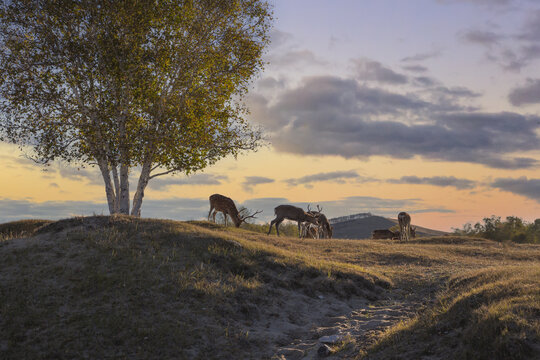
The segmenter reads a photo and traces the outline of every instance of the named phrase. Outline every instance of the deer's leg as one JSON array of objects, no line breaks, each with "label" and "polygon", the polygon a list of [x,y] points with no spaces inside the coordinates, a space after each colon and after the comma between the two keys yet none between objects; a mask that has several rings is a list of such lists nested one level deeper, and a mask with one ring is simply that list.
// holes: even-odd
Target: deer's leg
[{"label": "deer's leg", "polygon": [[214,211],[213,214],[213,222],[216,223],[216,215],[217,211]]},{"label": "deer's leg", "polygon": [[210,221],[210,217],[213,209],[214,209],[212,205],[210,206],[210,210],[208,214],[208,221]]},{"label": "deer's leg", "polygon": [[276,225],[276,231],[278,237],[279,235],[279,227],[281,223],[282,223],[284,219],[280,219],[276,222],[275,227]]},{"label": "deer's leg", "polygon": [[224,216],[224,223],[226,227],[228,222],[227,213],[223,212]]},{"label": "deer's leg", "polygon": [[271,221],[269,229],[267,235],[269,235],[271,231],[272,227],[275,223],[275,222],[277,219],[277,218]]}]

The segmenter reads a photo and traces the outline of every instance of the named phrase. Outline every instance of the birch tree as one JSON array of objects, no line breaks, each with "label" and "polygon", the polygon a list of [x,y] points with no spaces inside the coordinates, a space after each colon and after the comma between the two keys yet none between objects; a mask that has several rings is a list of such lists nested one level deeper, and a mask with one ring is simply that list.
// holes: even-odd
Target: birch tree
[{"label": "birch tree", "polygon": [[[261,139],[261,132],[246,121],[247,110],[243,103],[251,79],[261,71],[263,66],[262,55],[268,43],[272,17],[270,6],[264,0],[140,0],[136,1],[96,0],[23,0],[19,1],[3,1],[0,9],[0,139],[32,149],[31,156],[37,162],[46,165],[57,159],[98,167],[102,175],[110,213],[139,215],[145,190],[150,180],[158,176],[175,173],[188,174],[202,169],[229,155],[236,156],[242,151],[255,150]],[[140,173],[131,205],[130,200],[129,176],[136,172]]]}]

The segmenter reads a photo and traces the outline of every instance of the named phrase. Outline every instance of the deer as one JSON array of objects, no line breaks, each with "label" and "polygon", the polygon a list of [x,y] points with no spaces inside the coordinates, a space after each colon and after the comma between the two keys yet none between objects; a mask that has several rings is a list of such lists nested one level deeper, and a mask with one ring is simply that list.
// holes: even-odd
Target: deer
[{"label": "deer", "polygon": [[304,211],[303,209],[292,205],[278,205],[274,210],[276,218],[271,221],[269,229],[267,235],[269,235],[274,224],[276,229],[277,236],[279,236],[279,226],[283,221],[285,219],[293,220],[298,222],[298,227],[299,237],[301,237],[301,231],[300,227],[302,222],[308,222],[314,224],[318,226],[318,222],[317,218],[313,215]]},{"label": "deer", "polygon": [[321,208],[318,204],[317,207],[317,211],[311,210],[310,211],[310,207],[308,204],[308,212],[316,217],[317,217],[319,224],[319,238],[332,238],[333,234],[333,228],[330,224],[327,218],[322,212],[323,208]]},{"label": "deer", "polygon": [[311,223],[310,223],[305,222],[301,224],[301,238],[311,238],[316,239],[320,238],[321,235],[319,227]]},{"label": "deer", "polygon": [[417,227],[411,227],[411,218],[409,214],[405,212],[400,212],[398,215],[398,220],[400,228],[400,231],[399,235],[400,241],[407,241],[412,237],[414,238],[416,235],[415,231]]},{"label": "deer", "polygon": [[246,221],[246,219],[251,218],[255,218],[256,215],[263,211],[257,211],[249,216],[249,214],[241,215],[237,209],[232,199],[228,197],[224,196],[220,194],[214,194],[209,197],[210,205],[210,210],[208,216],[208,220],[210,220],[210,216],[213,211],[213,222],[216,222],[215,218],[217,212],[223,212],[225,219],[225,225],[227,225],[227,215],[231,218],[236,228],[240,227],[241,223]]},{"label": "deer", "polygon": [[394,232],[390,230],[386,229],[383,229],[379,230],[373,230],[372,233],[372,239],[394,239],[399,237],[400,232]]}]

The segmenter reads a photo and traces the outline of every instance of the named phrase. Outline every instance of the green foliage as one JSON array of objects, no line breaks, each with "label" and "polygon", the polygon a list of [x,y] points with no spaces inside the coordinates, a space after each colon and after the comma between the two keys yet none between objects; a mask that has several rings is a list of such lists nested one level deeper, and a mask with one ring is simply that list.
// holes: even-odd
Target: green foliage
[{"label": "green foliage", "polygon": [[[129,167],[142,166],[135,202],[142,202],[142,193],[149,180],[155,176],[178,172],[189,173],[203,169],[228,155],[236,156],[242,151],[256,149],[261,140],[261,132],[251,127],[245,118],[247,111],[243,101],[251,79],[263,68],[262,54],[268,42],[272,16],[269,4],[265,0],[191,1],[101,1],[44,1],[23,0],[0,3],[0,139],[21,145],[31,145],[34,159],[44,164],[58,159],[86,164],[98,164],[103,175],[110,209],[118,207],[114,202],[129,197],[127,177]],[[110,171],[115,182],[113,190]]]},{"label": "green foliage", "polygon": [[455,229],[454,233],[458,235],[463,235],[479,237],[499,241],[511,241],[521,243],[540,243],[540,218],[531,223],[524,222],[521,218],[513,216],[508,216],[505,221],[501,221],[501,218],[496,216],[491,216],[491,217],[483,219],[483,223],[478,222],[472,226],[470,223],[465,224],[462,229]]}]

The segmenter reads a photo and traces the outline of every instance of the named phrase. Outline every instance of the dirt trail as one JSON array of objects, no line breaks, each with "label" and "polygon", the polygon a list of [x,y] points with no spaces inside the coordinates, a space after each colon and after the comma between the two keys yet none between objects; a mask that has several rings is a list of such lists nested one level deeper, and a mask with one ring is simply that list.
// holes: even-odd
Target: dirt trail
[{"label": "dirt trail", "polygon": [[[386,299],[371,302],[367,300],[361,303],[355,303],[354,309],[345,314],[327,317],[319,325],[315,326],[301,339],[296,339],[289,344],[278,348],[272,359],[286,360],[305,359],[345,359],[357,356],[360,349],[365,349],[371,345],[381,333],[389,327],[412,317],[426,305],[418,299],[405,298],[402,291],[396,289],[389,293]],[[356,343],[354,354],[343,351],[322,356],[318,352],[323,344],[319,339],[330,340],[337,337],[346,343],[352,341]],[[327,343],[330,348],[338,346]]]}]

